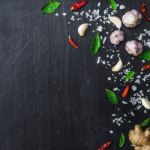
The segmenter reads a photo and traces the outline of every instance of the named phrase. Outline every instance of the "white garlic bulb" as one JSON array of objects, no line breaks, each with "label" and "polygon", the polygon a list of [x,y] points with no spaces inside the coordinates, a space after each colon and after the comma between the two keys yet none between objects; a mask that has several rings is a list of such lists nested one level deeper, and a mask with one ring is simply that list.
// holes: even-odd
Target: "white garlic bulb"
[{"label": "white garlic bulb", "polygon": [[126,42],[126,47],[125,48],[128,53],[129,54],[135,56],[136,56],[140,55],[143,51],[143,44],[141,42],[134,40]]},{"label": "white garlic bulb", "polygon": [[142,17],[141,13],[136,10],[133,9],[133,10],[127,12],[123,15],[122,20],[123,23],[126,27],[133,28],[140,24],[142,19]]},{"label": "white garlic bulb", "polygon": [[110,36],[110,42],[115,45],[120,45],[118,44],[124,40],[124,33],[121,31],[117,30],[113,32],[112,33]]}]

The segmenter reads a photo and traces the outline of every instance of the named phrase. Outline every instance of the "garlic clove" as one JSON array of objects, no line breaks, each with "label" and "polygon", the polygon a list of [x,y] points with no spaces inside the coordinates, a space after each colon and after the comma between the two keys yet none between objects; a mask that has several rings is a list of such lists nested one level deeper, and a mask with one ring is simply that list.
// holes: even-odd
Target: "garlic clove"
[{"label": "garlic clove", "polygon": [[146,109],[150,109],[150,101],[148,99],[144,98],[141,99],[142,104]]},{"label": "garlic clove", "polygon": [[109,16],[109,20],[120,30],[122,26],[122,22],[120,18],[116,16]]},{"label": "garlic clove", "polygon": [[80,36],[84,36],[87,30],[89,25],[87,24],[89,23],[83,23],[85,24],[81,24],[78,28],[78,32]]},{"label": "garlic clove", "polygon": [[120,57],[119,60],[116,65],[112,68],[112,72],[118,72],[122,69],[123,65],[123,63]]}]

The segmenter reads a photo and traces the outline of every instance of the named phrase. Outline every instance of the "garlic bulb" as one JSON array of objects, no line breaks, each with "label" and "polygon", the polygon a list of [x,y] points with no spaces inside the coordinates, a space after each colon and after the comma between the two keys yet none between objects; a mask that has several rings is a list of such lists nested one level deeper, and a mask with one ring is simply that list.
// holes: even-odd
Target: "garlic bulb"
[{"label": "garlic bulb", "polygon": [[115,16],[110,16],[109,19],[116,27],[120,30],[120,29],[122,25],[121,19],[119,17]]},{"label": "garlic bulb", "polygon": [[135,56],[136,56],[140,55],[143,51],[143,44],[141,42],[134,40],[126,42],[126,44],[125,48],[128,53],[129,54]]},{"label": "garlic bulb", "polygon": [[144,98],[141,99],[142,104],[146,109],[150,109],[150,101],[148,99]]},{"label": "garlic bulb", "polygon": [[117,63],[112,69],[113,72],[118,72],[122,69],[123,65],[123,63],[120,57],[119,60]]},{"label": "garlic bulb", "polygon": [[110,42],[115,45],[119,45],[120,42],[124,40],[124,33],[121,31],[117,30],[113,32],[112,33],[110,36]]},{"label": "garlic bulb", "polygon": [[133,9],[133,10],[127,12],[123,15],[122,20],[123,23],[126,27],[133,28],[140,24],[142,19],[142,17],[141,13],[136,10]]},{"label": "garlic bulb", "polygon": [[87,24],[89,23],[83,23],[85,24],[81,24],[78,28],[78,32],[80,36],[84,36],[87,30],[89,25]]}]

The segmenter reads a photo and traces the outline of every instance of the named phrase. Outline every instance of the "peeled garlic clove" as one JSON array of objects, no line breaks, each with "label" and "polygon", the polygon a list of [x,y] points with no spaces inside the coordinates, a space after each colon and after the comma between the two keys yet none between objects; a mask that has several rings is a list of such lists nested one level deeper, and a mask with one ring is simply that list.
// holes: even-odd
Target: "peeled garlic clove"
[{"label": "peeled garlic clove", "polygon": [[148,99],[144,98],[141,99],[142,104],[146,109],[150,109],[150,101]]},{"label": "peeled garlic clove", "polygon": [[123,65],[123,63],[120,57],[119,60],[117,63],[112,69],[113,72],[118,72],[122,69]]},{"label": "peeled garlic clove", "polygon": [[119,30],[122,26],[122,22],[120,18],[116,16],[110,16],[109,19]]},{"label": "peeled garlic clove", "polygon": [[89,25],[87,24],[89,23],[83,23],[85,24],[81,24],[78,28],[78,32],[80,36],[84,36],[87,30]]}]

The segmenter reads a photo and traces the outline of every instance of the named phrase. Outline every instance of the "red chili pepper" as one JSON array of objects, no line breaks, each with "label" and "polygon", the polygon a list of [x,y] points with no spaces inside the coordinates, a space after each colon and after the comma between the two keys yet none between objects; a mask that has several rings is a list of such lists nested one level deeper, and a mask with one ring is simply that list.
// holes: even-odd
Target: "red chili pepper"
[{"label": "red chili pepper", "polygon": [[150,64],[143,66],[141,70],[141,71],[145,71],[150,69]]},{"label": "red chili pepper", "polygon": [[110,141],[107,142],[98,148],[98,150],[105,150],[110,146],[112,142]]},{"label": "red chili pepper", "polygon": [[75,42],[70,36],[69,34],[69,42],[74,48],[78,49],[79,47]]},{"label": "red chili pepper", "polygon": [[122,95],[123,98],[127,97],[127,96],[129,92],[130,87],[131,86],[127,85],[124,90],[122,94]]},{"label": "red chili pepper", "polygon": [[76,11],[85,6],[88,2],[87,0],[81,0],[72,4],[71,9],[72,11]]},{"label": "red chili pepper", "polygon": [[141,4],[141,9],[140,7],[141,12],[147,21],[150,21],[150,17],[148,16],[148,12],[147,7],[145,3]]}]

